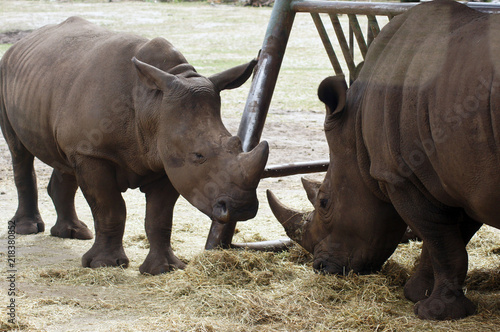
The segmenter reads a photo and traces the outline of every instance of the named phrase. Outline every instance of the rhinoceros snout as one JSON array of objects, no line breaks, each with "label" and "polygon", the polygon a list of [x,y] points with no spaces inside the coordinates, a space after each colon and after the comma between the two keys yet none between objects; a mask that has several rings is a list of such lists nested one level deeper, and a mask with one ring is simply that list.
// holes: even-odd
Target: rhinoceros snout
[{"label": "rhinoceros snout", "polygon": [[242,221],[247,220],[253,218],[257,214],[258,206],[258,201],[256,197],[247,201],[244,203],[239,202],[229,197],[223,197],[216,200],[216,202],[213,206],[212,214],[212,218],[222,223],[227,223],[231,221]]}]

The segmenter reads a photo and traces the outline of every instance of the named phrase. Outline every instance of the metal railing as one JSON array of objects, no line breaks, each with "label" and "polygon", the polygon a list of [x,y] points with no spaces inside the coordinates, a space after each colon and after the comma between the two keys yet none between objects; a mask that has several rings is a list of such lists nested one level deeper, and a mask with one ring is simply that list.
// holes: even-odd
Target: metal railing
[{"label": "metal railing", "polygon": [[[355,39],[363,57],[364,57],[372,40],[376,37],[380,29],[376,16],[384,16],[390,19],[399,14],[403,13],[419,3],[388,3],[366,2],[336,1],[313,1],[277,0],[274,5],[264,40],[254,79],[252,83],[238,131],[238,135],[242,140],[244,150],[249,151],[259,143],[267,114],[279,72],[294,19],[296,13],[310,13],[316,25],[335,72],[342,75],[344,72],[319,16],[320,13],[329,14],[333,26],[348,68],[351,78],[355,78],[356,65],[354,61]],[[488,13],[500,13],[500,5],[484,3],[466,3],[470,7]],[[338,18],[342,13],[348,15],[350,26],[348,36],[343,31]],[[368,30],[365,36],[361,30],[358,19],[358,15],[366,15],[368,20]]]},{"label": "metal railing", "polygon": [[[295,0],[276,0],[272,12],[262,47],[257,67],[244,110],[237,135],[241,138],[244,151],[250,151],[259,143],[282,62],[296,13],[310,13],[318,31],[335,73],[339,75],[348,72],[351,80],[355,80],[357,73],[357,65],[355,61],[355,49],[358,48],[364,58],[372,41],[376,38],[381,28],[376,16],[384,16],[390,20],[395,16],[403,13],[419,3],[384,3],[370,2]],[[270,166],[265,169],[262,177],[276,177],[326,171],[329,164],[328,160],[294,163],[282,165]],[[222,225],[214,221],[205,248],[226,247],[230,246],[236,223]],[[333,47],[321,18],[319,14],[328,14],[347,67],[343,68]],[[486,13],[500,13],[500,4],[476,3],[466,3],[470,7]],[[347,37],[339,21],[339,15],[348,15],[349,29]],[[366,16],[368,22],[366,35],[362,31],[358,16]]]},{"label": "metal railing", "polygon": [[[366,55],[368,48],[373,40],[380,32],[380,28],[377,16],[381,16],[386,17],[390,20],[397,15],[401,14],[419,3],[385,3],[363,2],[337,1],[290,1],[290,7],[295,12],[310,13],[318,31],[335,73],[338,75],[345,73],[342,68],[327,33],[324,25],[319,14],[323,13],[329,15],[333,27],[347,66],[351,83],[357,77],[357,65],[354,60],[355,40],[364,60]],[[482,3],[472,2],[474,3],[467,3],[468,6],[477,10],[488,13],[500,13],[500,4]],[[339,15],[347,15],[349,22],[349,30],[347,38],[340,24]],[[368,28],[366,34],[363,34],[358,18],[360,16],[366,16]]]}]

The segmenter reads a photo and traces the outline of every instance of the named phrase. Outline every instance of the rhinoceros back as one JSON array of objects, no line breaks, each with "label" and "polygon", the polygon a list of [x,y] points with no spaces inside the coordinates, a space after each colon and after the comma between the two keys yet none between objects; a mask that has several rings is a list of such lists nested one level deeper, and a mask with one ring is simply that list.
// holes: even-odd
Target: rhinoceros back
[{"label": "rhinoceros back", "polygon": [[481,210],[479,201],[500,200],[497,189],[500,184],[500,96],[499,92],[500,86],[500,15],[488,15],[451,1],[437,1],[418,6],[404,14],[397,17],[384,28],[369,50],[364,67],[359,76],[356,89],[364,94],[361,119],[363,138],[371,163],[370,174],[377,179],[398,185],[408,180],[439,201],[451,206],[463,206],[470,210]]},{"label": "rhinoceros back", "polygon": [[[66,163],[63,149],[74,149],[85,134],[99,127],[105,112],[111,112],[110,108],[118,102],[122,105],[131,104],[131,92],[137,77],[130,61],[136,50],[148,40],[136,36],[111,32],[78,17],[72,17],[57,25],[46,26],[34,32],[11,47],[2,58],[0,69],[2,73],[1,84],[4,118],[9,124],[23,145],[40,159],[49,164]],[[121,114],[118,118],[115,113],[113,120],[127,122],[132,115]]]}]

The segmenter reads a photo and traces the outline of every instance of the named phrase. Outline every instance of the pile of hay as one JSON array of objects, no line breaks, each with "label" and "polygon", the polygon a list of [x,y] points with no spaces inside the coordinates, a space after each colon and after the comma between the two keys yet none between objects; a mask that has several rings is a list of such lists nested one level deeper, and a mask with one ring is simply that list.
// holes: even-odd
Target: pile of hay
[{"label": "pile of hay", "polygon": [[[62,295],[57,298],[41,298],[30,303],[19,319],[24,329],[38,329],[42,321],[58,321],[64,326],[64,320],[54,309],[75,316],[97,315],[108,321],[120,320],[113,328],[126,331],[143,330],[146,326],[151,330],[186,331],[293,331],[368,330],[382,331],[461,330],[474,331],[495,330],[500,322],[499,281],[498,257],[500,250],[493,244],[487,232],[476,237],[469,247],[472,259],[479,255],[488,255],[474,263],[466,284],[468,296],[479,306],[479,314],[457,322],[433,322],[418,320],[413,313],[413,305],[403,297],[403,286],[411,274],[422,244],[414,241],[400,246],[380,273],[366,276],[350,275],[346,277],[315,274],[312,269],[312,257],[299,247],[293,247],[289,252],[277,253],[254,252],[241,250],[207,251],[193,258],[185,270],[157,276],[143,276],[138,274],[135,268],[125,270],[118,268],[87,269],[79,267],[35,269],[22,275],[25,282],[48,287],[52,293],[64,293],[65,287],[78,290],[82,295],[72,298]],[[12,329],[2,321],[2,329]],[[30,316],[34,311],[37,317]]]}]

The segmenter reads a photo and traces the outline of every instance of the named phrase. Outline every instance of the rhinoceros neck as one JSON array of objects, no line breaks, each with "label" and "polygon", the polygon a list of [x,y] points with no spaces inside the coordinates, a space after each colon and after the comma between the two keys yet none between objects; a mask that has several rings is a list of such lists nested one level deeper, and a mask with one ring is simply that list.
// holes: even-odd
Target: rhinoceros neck
[{"label": "rhinoceros neck", "polygon": [[355,133],[355,137],[357,164],[363,181],[368,189],[378,198],[385,202],[389,202],[389,199],[386,194],[382,191],[378,180],[374,178],[371,172],[371,159],[366,145],[365,144],[365,138],[363,134],[363,106],[364,94],[366,86],[362,81],[357,81],[350,89],[349,93],[355,101],[351,103],[350,111],[354,113],[352,116],[355,120],[351,129]]},{"label": "rhinoceros neck", "polygon": [[160,93],[155,93],[148,91],[143,87],[139,85],[134,89],[133,98],[133,110],[134,114],[133,129],[137,146],[137,151],[143,160],[142,163],[148,168],[153,171],[161,171],[163,170],[157,149],[158,143],[158,129],[160,117],[157,111],[161,102],[161,96],[156,96]]}]

